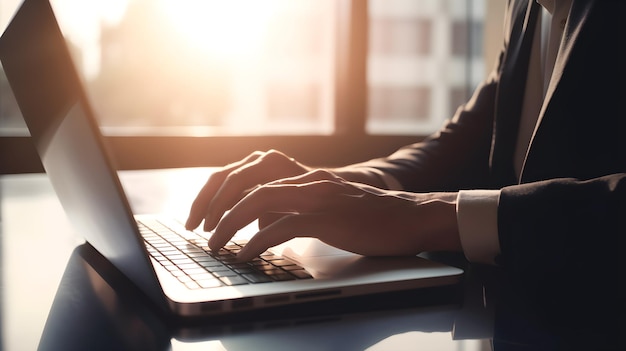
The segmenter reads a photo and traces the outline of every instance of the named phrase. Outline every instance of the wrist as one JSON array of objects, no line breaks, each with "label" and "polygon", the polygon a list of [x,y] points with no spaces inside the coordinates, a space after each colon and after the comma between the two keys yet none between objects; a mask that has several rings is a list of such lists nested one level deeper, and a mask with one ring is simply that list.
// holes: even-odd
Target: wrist
[{"label": "wrist", "polygon": [[459,232],[459,228],[457,220],[457,201],[456,203],[457,193],[451,193],[442,199],[442,211],[441,209],[442,218],[439,219],[441,226],[439,233],[439,241],[438,245],[441,247],[436,250],[438,251],[443,251],[462,252],[463,249]]},{"label": "wrist", "polygon": [[457,203],[457,193],[450,193],[437,193],[425,194],[426,201],[422,201],[418,206],[422,208],[425,221],[416,224],[421,227],[416,229],[425,233],[423,246],[425,251],[440,251],[463,252],[458,228],[456,211]]},{"label": "wrist", "polygon": [[[330,170],[332,172],[336,175],[348,181],[371,185],[381,189],[389,189],[388,183],[386,185],[385,178],[383,172],[375,168],[367,167],[363,167],[350,166],[346,167],[338,168]],[[398,189],[392,189],[395,190],[400,190]]]}]

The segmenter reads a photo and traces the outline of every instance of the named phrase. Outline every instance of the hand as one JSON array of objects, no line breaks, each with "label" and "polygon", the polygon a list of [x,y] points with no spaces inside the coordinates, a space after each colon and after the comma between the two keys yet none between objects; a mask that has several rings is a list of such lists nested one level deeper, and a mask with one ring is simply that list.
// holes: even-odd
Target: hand
[{"label": "hand", "polygon": [[226,166],[212,174],[193,202],[190,213],[185,225],[186,229],[191,230],[197,228],[204,218],[204,230],[209,231],[214,229],[217,223],[224,213],[239,201],[252,189],[262,184],[279,179],[290,177],[306,173],[310,169],[280,152],[271,150],[267,152],[255,152],[238,162]]},{"label": "hand", "polygon": [[239,260],[250,260],[270,247],[277,245],[295,237],[316,237],[330,245],[349,251],[369,256],[414,255],[424,251],[462,251],[456,222],[455,193],[435,193],[423,194],[383,190],[367,185],[349,182],[327,171],[315,170],[305,174],[271,182],[258,187],[246,195],[222,218],[208,244],[212,250],[218,250],[240,229],[255,220],[274,213],[274,221],[264,222],[259,231],[239,253]]}]

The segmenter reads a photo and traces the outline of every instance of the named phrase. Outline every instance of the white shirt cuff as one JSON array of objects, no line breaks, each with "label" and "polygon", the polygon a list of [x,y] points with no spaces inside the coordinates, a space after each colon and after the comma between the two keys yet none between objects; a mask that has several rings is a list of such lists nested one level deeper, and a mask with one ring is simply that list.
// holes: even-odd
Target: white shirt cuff
[{"label": "white shirt cuff", "polygon": [[495,264],[494,259],[500,252],[500,248],[498,235],[497,214],[500,192],[500,190],[464,190],[458,192],[457,201],[457,217],[458,227],[462,248],[467,259],[471,262],[475,262],[491,264]]}]

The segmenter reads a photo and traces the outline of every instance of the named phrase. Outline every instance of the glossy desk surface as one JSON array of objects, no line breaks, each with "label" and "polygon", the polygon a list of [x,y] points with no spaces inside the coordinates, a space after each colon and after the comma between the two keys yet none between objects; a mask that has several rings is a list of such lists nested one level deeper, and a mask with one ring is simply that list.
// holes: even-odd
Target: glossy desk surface
[{"label": "glossy desk surface", "polygon": [[[466,271],[463,283],[451,288],[406,292],[309,304],[248,314],[202,320],[177,320],[158,311],[76,233],[68,222],[45,174],[0,176],[1,218],[1,273],[0,277],[1,323],[0,345],[2,350],[229,350],[521,350],[550,349],[584,345],[599,349],[613,345],[617,335],[600,333],[605,329],[594,328],[588,334],[578,321],[557,322],[543,306],[538,310],[533,302],[517,295],[500,271],[492,267],[467,265],[458,257],[434,257],[462,265]],[[210,174],[210,169],[191,169],[119,172],[121,179],[135,213],[169,212],[183,219],[194,195]]]}]

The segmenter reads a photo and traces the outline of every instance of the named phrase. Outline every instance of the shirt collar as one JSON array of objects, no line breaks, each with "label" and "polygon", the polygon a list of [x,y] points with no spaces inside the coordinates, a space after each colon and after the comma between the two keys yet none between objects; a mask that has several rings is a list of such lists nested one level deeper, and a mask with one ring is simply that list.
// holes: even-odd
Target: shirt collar
[{"label": "shirt collar", "polygon": [[537,4],[538,3],[544,8],[551,14],[553,14],[555,7],[555,2],[558,0],[536,0]]}]

